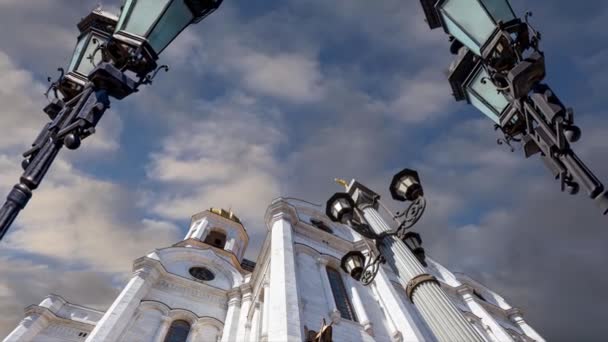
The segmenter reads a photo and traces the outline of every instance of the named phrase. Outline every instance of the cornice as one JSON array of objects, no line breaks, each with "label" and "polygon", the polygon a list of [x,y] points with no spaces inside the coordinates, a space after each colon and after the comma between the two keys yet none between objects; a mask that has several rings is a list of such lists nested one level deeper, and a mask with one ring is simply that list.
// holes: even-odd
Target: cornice
[{"label": "cornice", "polygon": [[281,197],[272,201],[270,206],[267,209],[265,215],[265,222],[269,231],[275,222],[279,220],[284,219],[288,221],[292,226],[296,224],[298,220],[296,211],[294,207],[284,199]]},{"label": "cornice", "polygon": [[25,308],[25,317],[37,314],[45,318],[50,322],[57,323],[61,323],[85,330],[89,331],[95,328],[93,324],[77,321],[62,317],[57,315],[48,308],[37,305],[31,305]]}]

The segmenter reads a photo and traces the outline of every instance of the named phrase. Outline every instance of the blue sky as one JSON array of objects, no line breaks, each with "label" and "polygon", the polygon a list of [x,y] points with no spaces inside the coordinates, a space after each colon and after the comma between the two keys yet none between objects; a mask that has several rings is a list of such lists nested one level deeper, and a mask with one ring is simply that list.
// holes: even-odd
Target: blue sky
[{"label": "blue sky", "polygon": [[[20,320],[23,307],[40,301],[49,292],[58,293],[70,301],[106,309],[128,275],[132,260],[152,249],[174,243],[186,233],[189,216],[212,206],[231,207],[243,220],[252,238],[247,256],[255,260],[266,231],[262,221],[265,208],[275,196],[293,196],[321,203],[339,189],[332,181],[334,177],[358,178],[386,196],[390,177],[404,166],[419,169],[429,200],[429,208],[419,227],[428,253],[453,270],[465,272],[499,292],[514,305],[522,308],[531,324],[552,340],[600,340],[605,334],[608,276],[601,270],[607,260],[605,220],[584,193],[574,198],[561,193],[538,158],[524,159],[521,151],[511,152],[497,144],[491,122],[466,104],[453,102],[444,73],[452,59],[444,33],[427,29],[418,1],[378,0],[371,5],[366,1],[225,1],[220,10],[182,34],[164,53],[160,60],[171,67],[170,73],[161,73],[153,85],[122,101],[115,101],[99,125],[99,130],[76,151],[63,151],[41,188],[0,245],[0,306],[5,314],[0,317],[0,337]],[[0,189],[3,194],[18,180],[20,156],[46,121],[42,111],[47,76],[66,64],[75,44],[77,21],[97,5],[98,1],[34,0],[0,0],[0,68],[4,81],[0,93]],[[575,148],[601,179],[608,182],[606,101],[608,37],[603,25],[608,19],[608,5],[601,1],[572,2],[564,0],[538,2],[511,1],[517,13],[533,10],[533,23],[542,33],[548,68],[548,82],[566,104],[575,108],[576,120],[585,134]],[[117,12],[118,1],[106,1],[103,8]]]}]

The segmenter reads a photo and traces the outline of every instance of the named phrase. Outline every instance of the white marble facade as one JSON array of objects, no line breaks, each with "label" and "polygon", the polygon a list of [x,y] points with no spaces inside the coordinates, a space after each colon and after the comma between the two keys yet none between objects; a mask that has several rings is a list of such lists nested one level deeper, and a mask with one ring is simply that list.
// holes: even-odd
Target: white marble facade
[{"label": "white marble facade", "polygon": [[[3,341],[87,341],[164,342],[181,327],[182,336],[173,336],[175,341],[245,342],[262,341],[304,341],[308,330],[319,330],[323,318],[333,323],[333,341],[435,341],[434,337],[406,296],[397,276],[387,267],[381,269],[373,283],[366,287],[354,281],[338,268],[341,256],[351,250],[368,251],[367,243],[357,234],[345,227],[331,222],[322,212],[322,208],[300,200],[280,198],[272,202],[265,215],[268,233],[252,273],[242,266],[243,256],[248,244],[248,233],[235,215],[222,210],[208,210],[193,216],[189,231],[184,240],[172,246],[158,249],[135,261],[131,279],[109,308],[103,312],[73,304],[56,295],[50,295],[39,304],[26,308],[25,318]],[[507,303],[502,297],[465,275],[451,272],[427,256],[427,271],[439,279],[442,287],[469,321],[487,341],[544,341],[540,335],[526,323],[521,312]],[[192,275],[195,267],[204,267],[203,275],[198,279]],[[327,273],[328,267],[338,272]]]}]

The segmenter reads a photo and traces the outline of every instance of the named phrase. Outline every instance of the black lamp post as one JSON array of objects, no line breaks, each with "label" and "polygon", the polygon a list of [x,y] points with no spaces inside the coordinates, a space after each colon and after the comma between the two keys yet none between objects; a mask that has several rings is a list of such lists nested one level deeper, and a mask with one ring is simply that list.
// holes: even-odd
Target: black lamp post
[{"label": "black lamp post", "polygon": [[150,84],[159,70],[169,70],[166,66],[157,67],[158,55],[190,24],[198,22],[219,8],[223,0],[178,0],[144,1],[126,0],[119,17],[97,9],[82,20],[78,25],[80,32],[67,72],[62,69],[59,79],[51,84],[47,95],[52,91],[55,97],[44,109],[52,121],[46,124],[28,151],[23,154],[24,160],[22,164],[24,170],[19,183],[13,187],[0,211],[0,239],[3,237],[18,214],[27,204],[34,190],[38,187],[61,148],[78,149],[82,140],[94,133],[97,124],[110,104],[110,97],[121,99],[137,91],[141,85]]},{"label": "black lamp post", "polygon": [[491,119],[504,134],[504,138],[498,140],[498,144],[507,144],[514,151],[511,143],[521,141],[526,158],[538,154],[556,179],[560,180],[562,190],[576,195],[582,185],[590,197],[595,200],[604,215],[608,214],[608,194],[603,185],[578,157],[569,145],[579,140],[582,131],[574,124],[573,110],[565,107],[549,86],[541,82],[545,77],[544,53],[539,49],[540,35],[528,24],[529,12],[523,21],[516,16],[507,0],[420,0],[428,23],[431,29],[442,27],[449,36],[452,43],[450,50],[457,57],[450,67],[448,78],[456,101],[465,100]]}]

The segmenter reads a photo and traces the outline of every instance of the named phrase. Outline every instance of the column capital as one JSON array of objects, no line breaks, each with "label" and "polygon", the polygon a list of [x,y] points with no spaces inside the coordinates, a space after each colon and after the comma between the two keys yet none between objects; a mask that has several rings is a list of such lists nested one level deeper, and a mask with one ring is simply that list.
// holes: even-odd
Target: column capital
[{"label": "column capital", "polygon": [[370,207],[374,209],[378,209],[378,200],[380,199],[380,195],[355,180],[352,180],[349,186],[348,191],[358,208],[362,210],[368,207]]}]

